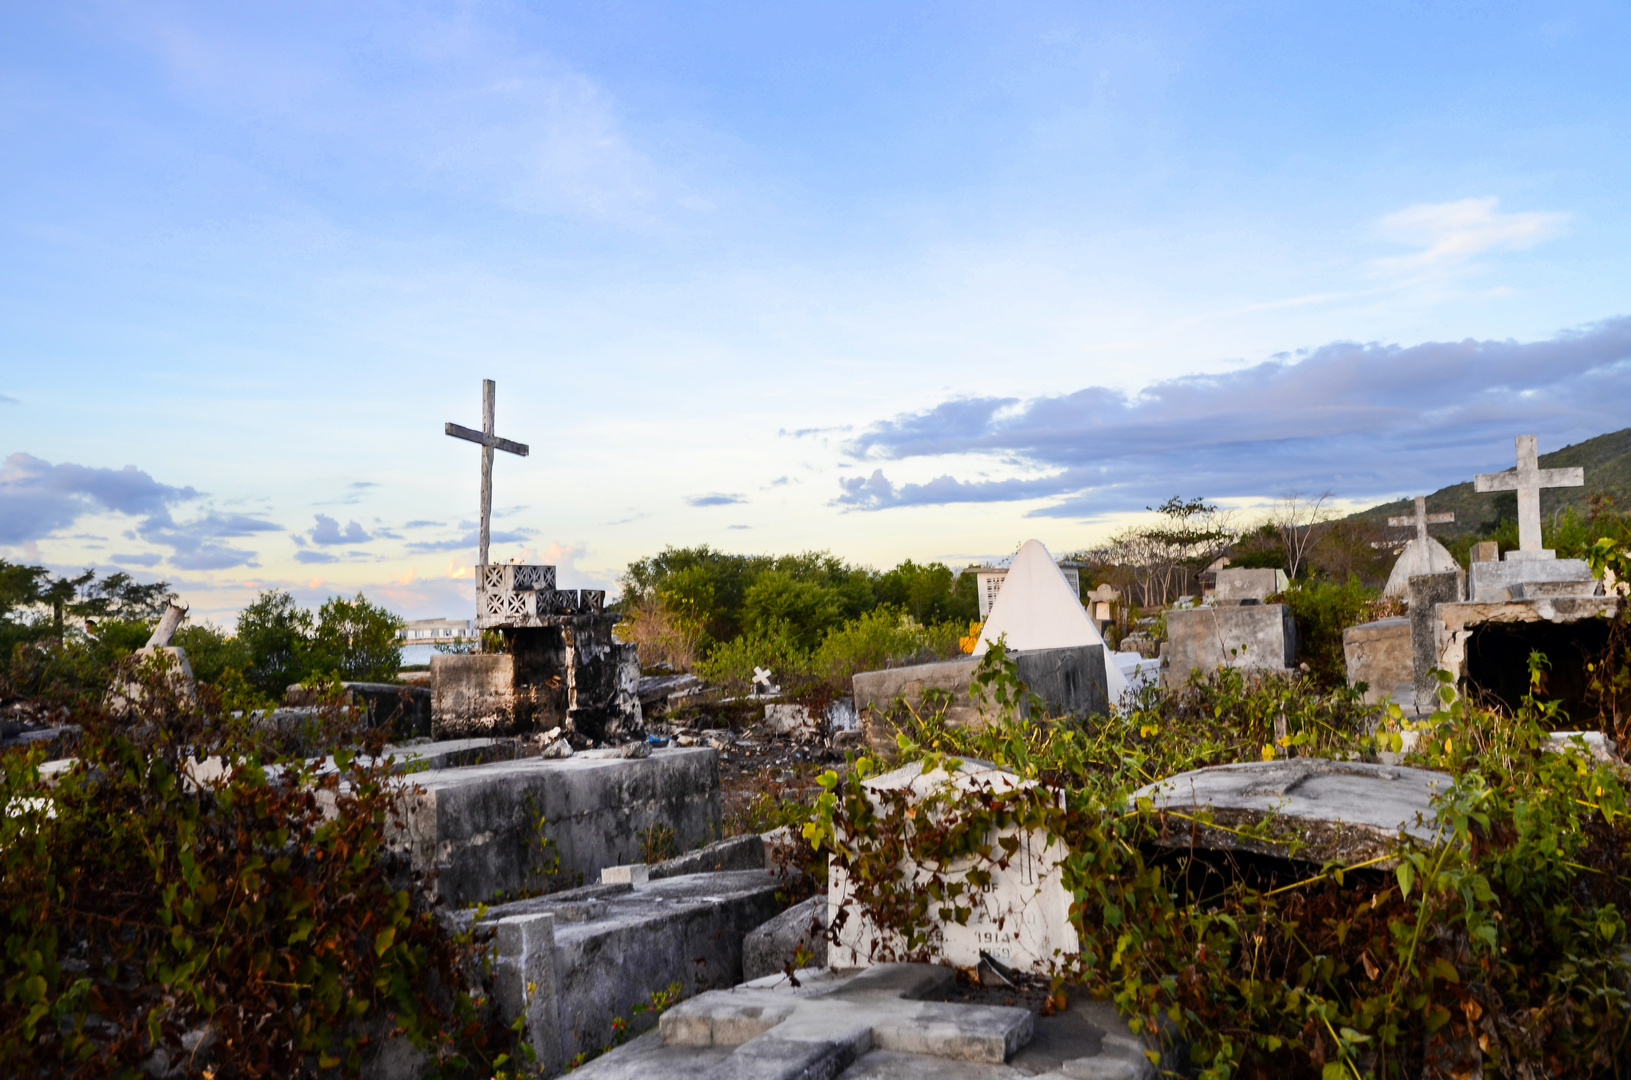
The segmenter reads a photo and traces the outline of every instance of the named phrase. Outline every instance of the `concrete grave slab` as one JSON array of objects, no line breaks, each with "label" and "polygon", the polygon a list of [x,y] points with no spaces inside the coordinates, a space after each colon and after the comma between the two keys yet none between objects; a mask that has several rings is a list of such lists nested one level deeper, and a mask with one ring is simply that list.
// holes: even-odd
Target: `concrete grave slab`
[{"label": "concrete grave slab", "polygon": [[[972,656],[960,659],[859,673],[852,679],[855,709],[868,714],[865,726],[875,750],[890,756],[895,752],[894,731],[878,726],[881,715],[898,699],[903,699],[915,708],[921,705],[927,691],[938,691],[951,697],[946,719],[953,724],[976,725],[984,721],[969,691],[981,658]],[[1008,653],[1015,664],[1020,679],[1049,712],[1080,717],[1106,714],[1110,703],[1103,677],[1103,646],[1093,645],[1067,648],[1027,650]]]},{"label": "concrete grave slab", "polygon": [[[1174,847],[1200,846],[1220,850],[1239,850],[1318,863],[1334,859],[1357,862],[1386,855],[1397,849],[1401,834],[1430,844],[1439,833],[1432,798],[1453,783],[1448,775],[1423,769],[1311,758],[1231,764],[1185,772],[1137,790],[1132,800],[1150,799],[1156,809],[1195,815],[1205,809],[1219,829],[1176,821],[1169,842]],[[1241,834],[1266,824],[1268,835],[1261,838]]]},{"label": "concrete grave slab", "polygon": [[671,828],[681,849],[696,846],[719,834],[721,816],[717,755],[711,747],[659,749],[642,759],[579,757],[564,759],[536,758],[414,773],[410,778],[417,791],[404,796],[405,824],[391,827],[392,843],[408,850],[416,871],[437,873],[432,889],[451,904],[464,905],[538,887],[549,860],[558,855],[560,871],[595,880],[603,867],[634,863],[642,853],[641,832],[657,824]]},{"label": "concrete grave slab", "polygon": [[654,1077],[767,1080],[1016,1080],[1023,1077],[1152,1080],[1156,1070],[1144,1053],[1145,1045],[1107,1003],[1082,1001],[1058,1015],[1040,1018],[1024,1008],[945,1001],[957,984],[952,970],[929,965],[899,964],[843,973],[813,969],[797,972],[797,984],[779,975],[698,997],[666,1013],[657,1029],[574,1072],[586,1080],[649,1080]]},{"label": "concrete grave slab", "polygon": [[[966,923],[942,922],[930,947],[932,958],[965,967],[976,967],[985,952],[1010,967],[1025,971],[1045,971],[1060,957],[1077,953],[1080,944],[1069,916],[1071,896],[1064,886],[1061,866],[1066,856],[1062,843],[1035,831],[1005,830],[990,837],[994,846],[998,836],[1017,837],[1020,846],[1006,869],[982,863],[990,882],[978,889],[978,899]],[[836,968],[862,967],[882,959],[893,959],[894,940],[867,917],[841,864],[829,863],[828,925],[838,927],[836,943],[829,945],[829,963]],[[905,791],[910,799],[919,801],[934,792],[947,790],[1004,792],[1034,785],[987,763],[964,760],[953,775],[939,768],[924,774],[920,761],[865,782],[869,792]],[[943,869],[941,877],[954,881],[976,865],[972,862]],[[927,881],[931,872],[915,867],[912,881]]]},{"label": "concrete grave slab", "polygon": [[[633,1006],[649,1004],[651,995],[679,982],[682,996],[737,984],[741,980],[743,940],[749,931],[774,917],[783,907],[778,895],[784,884],[767,870],[753,870],[685,875],[630,885],[601,886],[504,904],[488,909],[474,925],[478,940],[491,936],[496,992],[506,1016],[526,1014],[524,1034],[548,1072],[559,1071],[582,1052],[597,1053],[614,1040],[613,1021],[620,1017],[637,1031],[649,1023]],[[530,1000],[515,990],[529,982],[536,988]]]}]

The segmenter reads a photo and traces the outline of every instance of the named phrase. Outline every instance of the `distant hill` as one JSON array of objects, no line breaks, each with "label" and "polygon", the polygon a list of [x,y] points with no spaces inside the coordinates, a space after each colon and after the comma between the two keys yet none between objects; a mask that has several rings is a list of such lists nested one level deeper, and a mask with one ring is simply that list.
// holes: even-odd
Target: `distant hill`
[{"label": "distant hill", "polygon": [[[1538,456],[1541,468],[1582,466],[1585,473],[1585,487],[1544,489],[1540,498],[1543,516],[1570,507],[1584,517],[1591,496],[1600,493],[1612,495],[1620,512],[1631,510],[1631,427],[1614,433],[1606,434]],[[1454,512],[1454,524],[1432,527],[1433,534],[1444,539],[1491,531],[1498,520],[1516,517],[1516,493],[1476,493],[1470,481],[1443,488],[1425,498],[1429,513]],[[1413,514],[1413,500],[1397,500],[1350,515],[1353,520],[1373,520],[1384,526],[1388,517]],[[1493,465],[1485,471],[1493,472],[1513,468],[1510,453],[1504,466]]]}]

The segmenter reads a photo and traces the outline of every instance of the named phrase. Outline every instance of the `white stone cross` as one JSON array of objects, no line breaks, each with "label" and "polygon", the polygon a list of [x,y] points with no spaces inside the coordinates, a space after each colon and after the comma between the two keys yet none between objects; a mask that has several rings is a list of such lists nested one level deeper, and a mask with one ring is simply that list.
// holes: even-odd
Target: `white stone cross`
[{"label": "white stone cross", "polygon": [[1506,558],[1547,558],[1551,554],[1542,549],[1540,506],[1540,493],[1543,488],[1584,486],[1583,468],[1542,469],[1538,467],[1536,435],[1521,435],[1516,438],[1517,466],[1515,470],[1492,474],[1475,475],[1475,491],[1482,492],[1517,491],[1520,550],[1506,553]]},{"label": "white stone cross", "polygon": [[777,694],[780,688],[772,682],[773,672],[769,669],[754,666],[753,688],[756,696],[759,692],[759,687],[763,686],[763,691],[766,696]]},{"label": "white stone cross", "polygon": [[483,379],[483,429],[478,431],[450,422],[445,424],[445,434],[477,443],[482,446],[481,483],[481,505],[479,535],[480,566],[488,565],[490,526],[493,450],[498,449],[524,457],[529,455],[529,446],[494,435],[496,382]]},{"label": "white stone cross", "polygon": [[1426,547],[1428,537],[1427,525],[1452,523],[1456,518],[1453,512],[1426,514],[1425,497],[1419,496],[1414,499],[1414,516],[1396,516],[1388,518],[1388,525],[1392,527],[1406,527],[1415,526],[1417,540],[1422,549]]}]

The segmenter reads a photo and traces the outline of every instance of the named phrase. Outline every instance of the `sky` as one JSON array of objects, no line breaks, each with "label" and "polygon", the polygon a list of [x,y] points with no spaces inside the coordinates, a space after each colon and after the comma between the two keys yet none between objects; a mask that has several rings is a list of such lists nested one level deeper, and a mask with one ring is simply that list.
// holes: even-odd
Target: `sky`
[{"label": "sky", "polygon": [[1174,494],[1249,509],[1291,492],[1331,492],[1344,508],[1427,491],[1512,465],[1513,435],[1538,433],[1542,453],[1631,423],[1631,71],[1623,61],[1631,9],[1613,4],[879,3],[185,4],[0,2],[0,558],[169,580],[198,614],[226,623],[262,589],[287,589],[305,603],[359,590],[411,618],[471,614],[480,449],[442,434],[445,421],[480,426],[482,378],[497,380],[497,433],[532,448],[496,462],[492,559],[554,562],[563,587],[614,588],[627,563],[675,544],[769,553],[824,549],[861,564],[986,560],[1034,536],[1058,553],[1092,545]]}]

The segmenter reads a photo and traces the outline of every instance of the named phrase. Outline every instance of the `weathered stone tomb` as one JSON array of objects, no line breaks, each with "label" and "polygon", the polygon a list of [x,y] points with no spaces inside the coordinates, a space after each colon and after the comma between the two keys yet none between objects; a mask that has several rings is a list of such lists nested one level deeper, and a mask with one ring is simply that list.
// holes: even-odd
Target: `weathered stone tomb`
[{"label": "weathered stone tomb", "polygon": [[546,731],[558,727],[598,743],[622,741],[642,735],[637,646],[615,641],[612,630],[620,616],[604,611],[604,593],[597,590],[563,590],[555,588],[555,566],[503,564],[477,567],[477,627],[501,636],[503,652],[441,655],[432,658],[433,727],[437,737]]}]

